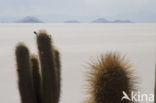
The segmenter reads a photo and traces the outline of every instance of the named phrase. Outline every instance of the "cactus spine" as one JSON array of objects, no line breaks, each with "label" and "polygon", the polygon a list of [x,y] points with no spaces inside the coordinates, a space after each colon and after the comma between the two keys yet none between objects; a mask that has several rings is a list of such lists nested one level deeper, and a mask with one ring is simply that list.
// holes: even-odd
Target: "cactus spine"
[{"label": "cactus spine", "polygon": [[59,102],[60,92],[60,75],[61,70],[60,65],[61,67],[60,60],[59,51],[54,49],[54,46],[50,43],[52,43],[51,38],[46,32],[42,31],[40,31],[40,32],[36,34],[37,39],[37,43],[39,54],[39,60],[38,62],[38,57],[33,55],[30,55],[29,52],[28,48],[25,45],[21,44],[16,47],[16,59],[17,65],[18,81],[19,89],[21,97],[21,102],[24,103],[57,103]]}]

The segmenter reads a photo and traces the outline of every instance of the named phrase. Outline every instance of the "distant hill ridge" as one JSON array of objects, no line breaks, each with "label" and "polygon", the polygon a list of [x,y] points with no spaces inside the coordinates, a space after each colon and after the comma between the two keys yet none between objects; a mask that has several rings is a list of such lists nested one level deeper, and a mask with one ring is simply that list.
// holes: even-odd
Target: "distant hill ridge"
[{"label": "distant hill ridge", "polygon": [[19,23],[43,23],[41,20],[36,17],[30,16],[26,16],[28,17],[24,17],[24,18],[15,22]]},{"label": "distant hill ridge", "polygon": [[110,21],[104,18],[99,18],[91,22],[94,23],[132,23],[132,21],[128,20],[116,20]]},{"label": "distant hill ridge", "polygon": [[[117,20],[113,20],[111,21],[107,19],[103,18],[98,18],[94,20],[89,22],[85,21],[82,22],[78,20],[70,20],[59,22],[62,23],[134,23],[132,21],[128,20],[119,20],[121,19]],[[23,18],[18,20],[10,21],[5,21],[7,20],[3,21],[1,20],[0,22],[3,23],[11,23],[11,22],[15,23],[13,22],[18,23],[45,23],[43,21],[38,18],[34,16],[27,16]],[[52,23],[54,22],[50,22],[48,23]]]},{"label": "distant hill ridge", "polygon": [[76,20],[71,20],[67,21],[64,21],[64,23],[80,23],[80,21]]}]

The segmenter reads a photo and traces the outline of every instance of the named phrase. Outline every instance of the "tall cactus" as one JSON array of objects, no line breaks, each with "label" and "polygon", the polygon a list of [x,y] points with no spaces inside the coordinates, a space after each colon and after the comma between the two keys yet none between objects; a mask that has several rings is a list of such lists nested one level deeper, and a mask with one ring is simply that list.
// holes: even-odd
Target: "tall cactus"
[{"label": "tall cactus", "polygon": [[56,97],[57,99],[57,89],[56,68],[54,52],[54,50],[51,43],[51,37],[44,32],[40,32],[37,37],[37,41],[39,53],[40,60],[41,64],[42,77],[42,81],[43,97],[43,102],[46,103],[53,103],[51,102],[55,103],[57,102]]},{"label": "tall cactus", "polygon": [[19,84],[18,82],[21,98],[21,102],[24,103],[57,103],[59,102],[60,92],[60,72],[61,70],[60,65],[61,67],[60,60],[59,51],[54,49],[54,47],[51,40],[51,36],[46,33],[47,32],[41,31],[40,32],[36,34],[37,39],[37,43],[39,54],[39,60],[38,62],[38,57],[33,55],[30,55],[29,52],[28,48],[23,44],[18,45],[16,48],[16,56],[17,68],[18,78]]}]

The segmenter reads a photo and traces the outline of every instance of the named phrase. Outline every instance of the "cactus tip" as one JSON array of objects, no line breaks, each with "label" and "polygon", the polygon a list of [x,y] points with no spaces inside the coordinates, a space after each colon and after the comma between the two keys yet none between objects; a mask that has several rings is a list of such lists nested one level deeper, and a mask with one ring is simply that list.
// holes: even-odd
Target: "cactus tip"
[{"label": "cactus tip", "polygon": [[23,42],[19,42],[16,47],[16,54],[21,54],[21,52],[26,53],[30,52],[29,51],[27,47]]},{"label": "cactus tip", "polygon": [[45,30],[41,30],[37,33],[38,35],[38,39],[41,39],[44,40],[42,39],[51,40],[51,38],[50,34],[48,34]]}]

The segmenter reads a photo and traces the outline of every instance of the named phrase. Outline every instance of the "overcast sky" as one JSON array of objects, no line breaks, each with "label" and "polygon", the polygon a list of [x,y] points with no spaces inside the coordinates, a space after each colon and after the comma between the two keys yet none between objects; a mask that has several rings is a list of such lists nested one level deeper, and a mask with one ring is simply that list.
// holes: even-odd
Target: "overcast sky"
[{"label": "overcast sky", "polygon": [[0,18],[16,18],[28,16],[48,17],[53,16],[59,15],[66,16],[85,17],[120,17],[120,15],[136,14],[140,13],[142,15],[151,15],[155,16],[156,12],[156,0],[1,0],[0,3],[0,14],[1,12]]}]

